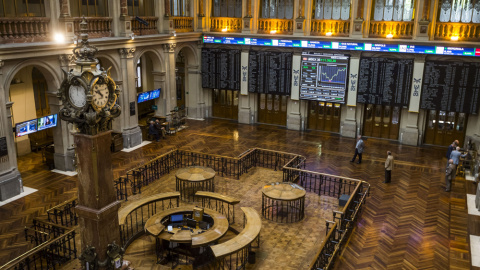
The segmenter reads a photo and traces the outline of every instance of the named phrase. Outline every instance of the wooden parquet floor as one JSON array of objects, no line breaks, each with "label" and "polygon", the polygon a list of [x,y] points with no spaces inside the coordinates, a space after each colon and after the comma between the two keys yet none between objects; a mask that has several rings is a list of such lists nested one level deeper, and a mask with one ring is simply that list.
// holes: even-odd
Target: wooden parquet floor
[{"label": "wooden parquet floor", "polygon": [[[471,189],[461,177],[457,177],[451,193],[444,192],[444,167],[446,163],[444,156],[446,148],[429,146],[411,147],[392,141],[368,138],[362,164],[349,163],[354,151],[355,140],[317,131],[301,132],[269,125],[242,125],[231,121],[210,119],[203,121],[188,121],[188,128],[157,143],[153,143],[129,153],[122,152],[114,153],[112,167],[115,177],[124,175],[126,171],[158,155],[176,147],[193,151],[212,153],[228,156],[236,156],[253,147],[270,149],[300,154],[307,157],[307,169],[337,175],[365,180],[372,184],[371,193],[354,233],[336,265],[337,269],[470,269],[470,259],[467,226],[470,227],[466,206],[465,189]],[[33,153],[19,158],[19,167],[25,186],[35,188],[40,191],[0,208],[0,265],[19,255],[28,248],[23,237],[23,227],[31,223],[32,218],[45,215],[45,210],[76,195],[76,178],[49,172],[41,162],[40,154]],[[387,150],[392,151],[395,158],[395,164],[391,184],[384,184],[384,162]],[[468,228],[478,234],[479,228]]]}]

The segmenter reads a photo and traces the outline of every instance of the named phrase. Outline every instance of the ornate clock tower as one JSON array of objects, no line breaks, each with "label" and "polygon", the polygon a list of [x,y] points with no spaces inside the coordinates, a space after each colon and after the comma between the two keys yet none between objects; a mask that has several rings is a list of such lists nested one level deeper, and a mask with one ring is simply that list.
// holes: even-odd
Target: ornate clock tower
[{"label": "ornate clock tower", "polygon": [[109,269],[120,263],[121,257],[117,256],[113,258],[107,256],[107,251],[112,254],[111,249],[114,242],[120,245],[118,211],[120,204],[116,199],[116,195],[113,184],[113,176],[111,168],[111,129],[112,119],[119,116],[121,111],[120,106],[115,102],[119,93],[114,81],[110,76],[110,69],[105,70],[98,65],[99,61],[95,56],[98,49],[88,43],[87,24],[84,19],[80,24],[81,32],[81,43],[72,51],[76,57],[75,67],[68,72],[64,71],[64,80],[57,94],[62,101],[64,107],[59,111],[60,118],[74,125],[74,139],[76,147],[78,179],[78,194],[79,204],[75,209],[80,218],[81,248],[83,252],[81,257],[84,269]]}]

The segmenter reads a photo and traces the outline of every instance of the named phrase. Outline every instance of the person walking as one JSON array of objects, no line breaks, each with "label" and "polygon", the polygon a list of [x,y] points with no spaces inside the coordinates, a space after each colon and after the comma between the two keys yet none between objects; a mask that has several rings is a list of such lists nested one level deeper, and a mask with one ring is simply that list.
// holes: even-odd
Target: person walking
[{"label": "person walking", "polygon": [[464,157],[468,154],[464,154],[462,155],[460,151],[460,147],[457,146],[455,150],[453,150],[450,156],[450,159],[453,160],[453,164],[455,167],[454,173],[455,172],[456,174],[456,170],[459,164],[460,158],[460,157]]},{"label": "person walking", "polygon": [[158,130],[155,126],[154,121],[150,121],[150,125],[148,130],[149,134],[154,136],[156,140],[156,142],[159,142],[160,138],[158,131]]},{"label": "person walking", "polygon": [[362,136],[360,135],[357,136],[357,141],[355,151],[355,153],[351,161],[349,162],[354,162],[358,154],[359,159],[357,163],[358,164],[360,164],[362,160],[362,154],[364,150],[365,145],[362,139]]},{"label": "person walking", "polygon": [[391,173],[393,168],[394,160],[391,151],[387,151],[387,158],[385,162],[385,181],[382,183],[390,183],[391,181]]},{"label": "person walking", "polygon": [[448,192],[452,191],[451,190],[451,187],[452,181],[455,177],[456,167],[453,162],[454,162],[453,159],[449,159],[449,165],[446,169],[446,174],[445,179],[446,183],[446,187],[445,191]]}]

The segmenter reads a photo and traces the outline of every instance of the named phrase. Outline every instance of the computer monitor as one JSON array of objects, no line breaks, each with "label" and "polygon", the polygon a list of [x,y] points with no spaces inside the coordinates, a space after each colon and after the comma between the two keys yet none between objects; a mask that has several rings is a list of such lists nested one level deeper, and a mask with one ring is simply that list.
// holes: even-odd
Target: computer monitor
[{"label": "computer monitor", "polygon": [[171,215],[170,219],[172,223],[173,222],[182,222],[183,220],[183,214],[174,214],[176,215]]},{"label": "computer monitor", "polygon": [[19,123],[16,124],[16,137],[18,137],[37,132],[37,119],[33,119],[25,122]]},{"label": "computer monitor", "polygon": [[196,228],[197,224],[197,221],[193,219],[186,219],[187,223],[187,226],[191,228]]},{"label": "computer monitor", "polygon": [[57,126],[57,114],[52,114],[54,115],[49,115],[44,117],[38,118],[37,117],[37,121],[38,131],[53,127]]}]

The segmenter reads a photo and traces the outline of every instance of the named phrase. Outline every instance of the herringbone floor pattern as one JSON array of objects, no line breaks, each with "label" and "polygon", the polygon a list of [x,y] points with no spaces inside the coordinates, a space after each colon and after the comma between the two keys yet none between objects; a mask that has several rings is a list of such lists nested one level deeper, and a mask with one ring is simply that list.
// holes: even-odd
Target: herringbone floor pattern
[{"label": "herringbone floor pattern", "polygon": [[[371,193],[356,229],[335,268],[338,269],[470,269],[470,260],[467,229],[467,215],[465,199],[465,184],[463,178],[457,177],[451,193],[444,192],[444,182],[445,148],[428,146],[416,147],[401,145],[396,142],[371,138],[366,140],[366,149],[362,164],[350,163],[355,143],[354,139],[315,131],[306,132],[292,131],[279,127],[263,125],[243,125],[225,120],[188,121],[189,127],[159,143],[153,143],[130,153],[120,152],[113,154],[113,169],[115,177],[124,175],[126,171],[158,155],[176,147],[189,150],[231,156],[236,156],[250,148],[257,147],[301,154],[307,157],[307,169],[332,174],[365,180],[372,185]],[[76,177],[70,177],[48,172],[41,162],[40,154],[33,154],[19,158],[19,167],[25,186],[35,188],[40,191],[0,208],[0,265],[19,255],[28,248],[23,238],[23,226],[28,225],[33,217],[42,216],[48,208],[72,197],[76,192]],[[384,172],[383,165],[387,150],[392,151],[395,158],[392,184],[382,184]]]}]

